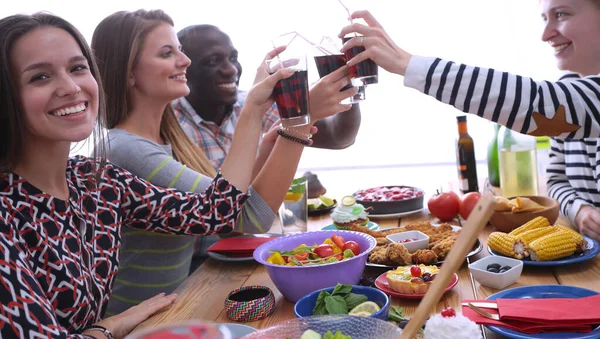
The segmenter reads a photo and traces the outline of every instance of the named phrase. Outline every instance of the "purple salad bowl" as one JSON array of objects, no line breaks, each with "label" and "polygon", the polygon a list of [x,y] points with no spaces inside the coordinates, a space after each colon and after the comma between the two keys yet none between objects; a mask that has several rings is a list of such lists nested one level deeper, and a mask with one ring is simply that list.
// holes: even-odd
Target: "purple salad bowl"
[{"label": "purple salad bowl", "polygon": [[[286,300],[294,302],[311,292],[321,289],[334,286],[338,283],[353,285],[358,284],[366,265],[368,254],[376,247],[376,241],[374,237],[364,233],[350,231],[332,230],[330,231],[319,231],[302,233],[281,237],[262,244],[254,251],[253,256],[256,261],[264,265],[271,279]],[[302,244],[310,245],[321,244],[326,239],[335,234],[342,236],[345,241],[354,241],[359,245],[361,252],[357,255],[351,258],[336,262],[318,265],[302,266],[288,266],[271,264],[266,261],[271,254],[270,250],[289,251]]]}]

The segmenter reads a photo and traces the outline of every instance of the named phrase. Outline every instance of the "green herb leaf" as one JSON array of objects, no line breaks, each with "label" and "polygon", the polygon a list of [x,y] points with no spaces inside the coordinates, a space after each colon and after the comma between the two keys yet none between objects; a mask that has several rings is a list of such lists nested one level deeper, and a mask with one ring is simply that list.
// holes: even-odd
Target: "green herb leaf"
[{"label": "green herb leaf", "polygon": [[352,339],[351,336],[344,335],[340,330],[336,331],[334,335],[331,331],[332,330],[329,330],[324,334],[323,339]]},{"label": "green herb leaf", "polygon": [[325,301],[324,298],[331,295],[328,292],[323,290],[319,294],[316,301],[315,306],[313,309],[313,315],[327,315],[328,313],[326,307]]},{"label": "green herb leaf", "polygon": [[403,307],[395,306],[391,306],[389,311],[388,314],[388,320],[397,321],[395,322],[400,322],[404,320],[408,320],[403,316],[403,311],[404,311]]},{"label": "green herb leaf", "polygon": [[327,311],[331,314],[348,314],[348,308],[345,300],[343,296],[338,295],[334,295],[336,296],[327,296],[324,298]]},{"label": "green herb leaf", "polygon": [[351,310],[358,305],[366,301],[368,301],[368,297],[364,295],[361,294],[349,293],[345,298],[348,310]]},{"label": "green herb leaf", "polygon": [[342,284],[338,283],[335,287],[332,293],[332,295],[346,294],[351,292],[352,290],[352,285]]}]

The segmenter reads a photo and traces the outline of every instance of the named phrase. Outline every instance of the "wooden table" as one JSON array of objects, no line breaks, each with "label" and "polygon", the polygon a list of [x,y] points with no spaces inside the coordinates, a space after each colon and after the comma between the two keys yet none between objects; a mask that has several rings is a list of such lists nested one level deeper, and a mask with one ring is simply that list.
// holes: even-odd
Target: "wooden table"
[{"label": "wooden table", "polygon": [[[247,325],[259,328],[269,327],[282,321],[294,318],[293,303],[285,301],[272,282],[263,266],[254,262],[222,262],[209,259],[176,290],[178,298],[174,305],[167,310],[155,315],[137,327],[135,331],[144,328],[157,326],[163,324],[194,319],[223,323],[232,322],[225,314],[223,304],[226,297],[231,290],[247,285],[265,285],[272,289],[276,298],[276,308],[270,316],[260,321],[246,323]],[[546,284],[558,284],[582,287],[600,292],[600,256],[591,260],[577,264],[552,268],[525,266],[519,280],[508,288]],[[452,290],[445,294],[446,302],[457,310],[461,311],[460,302],[464,299],[482,299],[499,291],[492,288],[482,286],[470,276],[466,261],[458,272],[459,282]],[[375,219],[383,228],[402,226],[412,222],[429,219],[429,213],[425,210],[419,213],[399,219]],[[406,315],[411,316],[420,301],[392,297],[391,304],[404,307]],[[328,216],[310,217],[309,230],[318,230],[332,222]],[[470,259],[476,260],[487,255],[487,237],[494,229],[488,225],[479,237],[484,249],[477,255]],[[367,267],[365,273],[376,275],[384,272],[384,270]],[[484,328],[484,335],[489,339],[503,338]],[[436,312],[440,312],[444,306],[441,301],[437,306]],[[568,225],[565,219],[558,221]]]}]

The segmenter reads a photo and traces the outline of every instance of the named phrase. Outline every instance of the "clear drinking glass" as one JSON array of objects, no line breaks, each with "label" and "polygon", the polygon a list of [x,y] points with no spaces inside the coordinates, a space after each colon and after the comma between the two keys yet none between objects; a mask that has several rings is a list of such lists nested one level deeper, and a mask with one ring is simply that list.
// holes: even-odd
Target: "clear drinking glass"
[{"label": "clear drinking glass", "polygon": [[294,179],[279,210],[279,215],[283,234],[291,234],[307,231],[307,218],[308,214],[307,203],[307,179],[301,176],[300,178]]}]

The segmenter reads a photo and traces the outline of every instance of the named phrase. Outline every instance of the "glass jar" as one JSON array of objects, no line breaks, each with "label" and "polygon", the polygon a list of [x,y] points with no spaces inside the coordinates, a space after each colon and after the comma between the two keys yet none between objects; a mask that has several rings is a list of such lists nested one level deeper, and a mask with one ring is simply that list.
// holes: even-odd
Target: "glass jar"
[{"label": "glass jar", "polygon": [[537,157],[536,138],[516,132],[502,126],[499,131],[498,144],[499,167],[500,173],[500,188],[504,197],[512,197],[532,195],[538,195],[538,176]]}]

